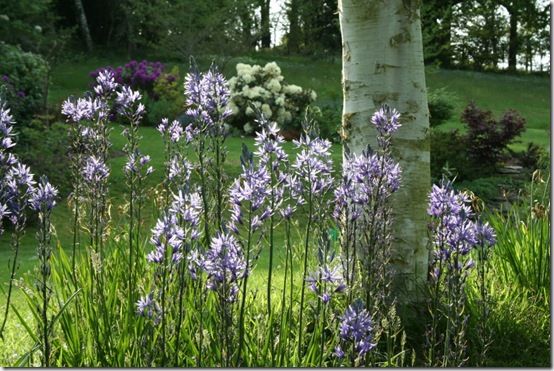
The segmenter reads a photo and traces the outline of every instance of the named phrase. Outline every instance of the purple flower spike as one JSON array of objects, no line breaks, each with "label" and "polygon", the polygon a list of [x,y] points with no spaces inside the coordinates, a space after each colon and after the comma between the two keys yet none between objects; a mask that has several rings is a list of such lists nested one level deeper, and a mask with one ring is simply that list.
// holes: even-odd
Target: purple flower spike
[{"label": "purple flower spike", "polygon": [[367,310],[363,308],[361,301],[357,301],[346,309],[345,313],[340,317],[341,321],[340,326],[340,336],[341,340],[348,343],[351,342],[354,344],[354,348],[360,358],[363,356],[369,351],[374,348],[376,344],[372,343],[373,338],[372,335],[373,328],[371,318]]},{"label": "purple flower spike", "polygon": [[98,184],[105,180],[109,175],[109,170],[105,163],[100,159],[94,156],[90,156],[90,157],[86,159],[84,167],[82,170],[83,179],[92,185]]},{"label": "purple flower spike", "polygon": [[210,248],[203,257],[201,265],[203,269],[208,275],[208,282],[207,287],[211,290],[218,290],[227,288],[227,292],[219,293],[225,296],[225,300],[229,302],[235,302],[238,289],[237,281],[245,277],[247,264],[243,256],[242,250],[233,236],[229,234],[220,232],[212,238]]},{"label": "purple flower spike", "polygon": [[372,124],[373,124],[381,135],[390,135],[398,130],[399,127],[401,126],[399,122],[400,115],[396,109],[392,108],[387,105],[383,105],[379,110],[375,112],[371,119]]},{"label": "purple flower spike", "polygon": [[54,187],[44,178],[43,178],[35,189],[29,201],[30,205],[33,210],[38,211],[44,212],[52,210],[56,203],[55,199],[58,194],[58,190]]}]

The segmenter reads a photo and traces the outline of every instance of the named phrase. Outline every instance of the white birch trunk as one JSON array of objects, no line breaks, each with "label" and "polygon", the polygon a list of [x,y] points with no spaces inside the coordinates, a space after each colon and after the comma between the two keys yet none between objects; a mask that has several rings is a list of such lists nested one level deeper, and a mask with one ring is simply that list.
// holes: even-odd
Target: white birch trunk
[{"label": "white birch trunk", "polygon": [[397,274],[395,278],[399,297],[411,301],[416,299],[416,290],[426,279],[428,257],[427,242],[427,194],[430,188],[429,120],[423,59],[421,24],[419,16],[419,0],[339,0],[338,5],[342,39],[342,73],[343,95],[342,136],[350,150],[358,154],[369,144],[376,149],[376,132],[369,119],[382,103],[386,103],[400,112],[402,126],[393,138],[393,155],[403,169],[402,184],[393,201],[394,221],[393,263]]}]

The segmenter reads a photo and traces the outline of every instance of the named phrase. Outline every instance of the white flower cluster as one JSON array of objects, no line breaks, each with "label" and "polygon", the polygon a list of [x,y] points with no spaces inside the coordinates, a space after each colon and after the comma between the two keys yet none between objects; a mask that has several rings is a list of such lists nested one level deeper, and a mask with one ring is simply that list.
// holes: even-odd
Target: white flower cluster
[{"label": "white flower cluster", "polygon": [[253,132],[256,128],[254,121],[256,114],[252,106],[261,111],[267,119],[275,121],[281,125],[290,124],[294,118],[301,115],[306,106],[314,102],[318,95],[312,90],[303,88],[299,86],[285,83],[279,66],[273,61],[264,66],[239,63],[236,66],[237,75],[228,80],[231,93],[231,98],[229,106],[233,113],[232,120],[247,133]]}]

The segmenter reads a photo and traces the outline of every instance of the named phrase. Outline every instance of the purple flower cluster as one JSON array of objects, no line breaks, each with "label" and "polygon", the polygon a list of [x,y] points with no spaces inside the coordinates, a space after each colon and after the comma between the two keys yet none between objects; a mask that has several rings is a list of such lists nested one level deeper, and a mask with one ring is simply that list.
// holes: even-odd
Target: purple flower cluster
[{"label": "purple flower cluster", "polygon": [[384,200],[399,189],[401,177],[401,170],[399,164],[395,162],[388,156],[381,154],[371,153],[367,150],[358,155],[354,154],[346,156],[343,166],[343,180],[339,186],[335,189],[335,205],[334,216],[337,220],[345,208],[350,208],[350,213],[349,217],[351,221],[356,220],[361,214],[363,209],[367,207],[373,200]]},{"label": "purple flower cluster", "polygon": [[157,61],[156,62],[144,60],[138,62],[135,60],[131,60],[123,66],[114,67],[108,66],[99,68],[89,74],[93,79],[97,79],[99,75],[105,71],[108,71],[112,74],[114,82],[121,85],[127,85],[135,89],[141,89],[149,93],[152,93],[155,81],[159,78],[163,71],[164,66],[161,62]]},{"label": "purple flower cluster", "polygon": [[62,107],[62,114],[66,116],[68,120],[74,123],[78,123],[83,120],[92,120],[98,114],[103,117],[106,111],[105,103],[103,100],[95,98],[88,97],[86,98],[79,98],[75,101],[69,98],[63,102]]},{"label": "purple flower cluster", "polygon": [[10,221],[15,225],[24,221],[24,212],[34,192],[36,183],[29,167],[16,160],[14,164],[10,167],[5,175],[4,181],[2,187],[2,198],[9,212]]},{"label": "purple flower cluster", "polygon": [[476,234],[479,245],[485,245],[492,246],[496,244],[496,234],[493,228],[489,225],[488,221],[484,223],[476,223]]},{"label": "purple flower cluster", "polygon": [[231,186],[229,193],[231,208],[231,213],[229,229],[235,233],[239,233],[238,226],[244,224],[243,215],[243,205],[248,202],[248,209],[253,215],[250,224],[252,231],[257,230],[270,215],[271,211],[266,205],[267,199],[271,193],[270,180],[270,175],[265,167],[255,167],[253,163],[242,165],[243,170],[239,178],[235,179]]},{"label": "purple flower cluster", "polygon": [[116,103],[117,111],[123,115],[134,118],[139,119],[145,112],[145,107],[140,101],[142,97],[138,91],[133,90],[127,86],[122,86],[121,90],[116,93]]},{"label": "purple flower cluster", "polygon": [[124,167],[124,172],[127,174],[138,174],[146,176],[152,173],[154,170],[152,166],[147,166],[151,160],[149,155],[143,155],[138,151],[131,153]]},{"label": "purple flower cluster", "polygon": [[201,196],[198,191],[189,193],[180,190],[174,195],[174,199],[170,207],[170,213],[177,215],[179,220],[182,220],[190,228],[186,229],[189,230],[191,240],[198,240],[200,236],[200,232],[199,228],[201,216],[203,209]]},{"label": "purple flower cluster", "polygon": [[38,185],[35,189],[29,201],[32,209],[36,211],[43,212],[47,212],[51,211],[56,204],[56,197],[58,194],[58,190],[49,183],[46,178],[41,178],[41,179]]},{"label": "purple flower cluster", "polygon": [[269,123],[262,114],[261,119],[257,121],[261,130],[256,133],[255,143],[257,150],[254,154],[260,159],[260,165],[264,166],[269,163],[273,155],[275,161],[271,170],[276,171],[280,163],[286,162],[288,160],[288,156],[283,150],[282,145],[284,142],[284,138],[279,133],[279,129],[276,122]]},{"label": "purple flower cluster", "polygon": [[469,198],[465,194],[454,191],[450,182],[444,182],[441,186],[433,185],[429,198],[428,214],[437,219],[434,237],[434,245],[438,249],[435,253],[440,260],[447,261],[452,253],[467,255],[470,251],[478,242],[476,234],[475,225],[471,219],[473,214],[469,205]]},{"label": "purple flower cluster", "polygon": [[304,187],[303,192],[310,192],[313,196],[318,197],[324,194],[330,189],[333,184],[333,179],[332,174],[333,166],[330,153],[331,143],[327,140],[316,137],[312,139],[307,135],[302,135],[300,139],[293,141],[297,149],[300,149],[300,153],[297,156],[292,166],[294,174],[301,180]]},{"label": "purple flower cluster", "polygon": [[259,159],[259,166],[265,166],[269,174],[274,174],[275,178],[272,189],[273,207],[270,206],[271,215],[278,211],[284,219],[290,219],[296,210],[298,205],[303,204],[304,200],[302,196],[302,184],[298,176],[289,172],[289,160],[287,155],[282,146],[284,139],[279,133],[279,128],[277,123],[268,121],[262,113],[257,121],[261,129],[256,133],[255,144],[257,149],[254,153]]},{"label": "purple flower cluster", "polygon": [[378,131],[381,136],[385,136],[390,135],[397,131],[401,125],[399,124],[400,115],[397,110],[385,104],[380,109],[375,112],[371,119],[372,123]]},{"label": "purple flower cluster", "polygon": [[200,235],[198,227],[200,223],[200,216],[202,212],[202,205],[201,198],[198,192],[190,193],[180,192],[173,196],[173,200],[168,210],[157,222],[155,226],[152,230],[152,235],[150,241],[155,249],[147,255],[147,260],[152,263],[165,264],[168,260],[170,253],[170,262],[177,263],[181,261],[186,253],[184,248],[187,241],[197,240]]},{"label": "purple flower cluster", "polygon": [[201,259],[200,264],[201,268],[205,271],[208,276],[208,281],[207,285],[208,289],[216,291],[222,296],[225,301],[230,302],[235,302],[239,290],[238,281],[245,277],[247,264],[242,251],[237,241],[233,235],[223,232],[218,232],[218,234],[212,238],[210,248]]},{"label": "purple flower cluster", "polygon": [[147,259],[149,262],[161,264],[166,262],[168,258],[168,249],[171,249],[171,260],[174,264],[178,262],[183,258],[182,247],[185,236],[185,231],[178,225],[177,214],[170,212],[162,216],[157,222],[155,226],[152,230],[152,236],[149,242],[154,246],[154,250],[147,255]]},{"label": "purple flower cluster", "polygon": [[[352,343],[356,352],[358,357],[362,357],[369,351],[374,348],[376,344],[372,342],[373,338],[372,333],[373,329],[372,325],[372,321],[369,313],[363,306],[362,302],[358,300],[349,306],[340,318],[340,337],[342,342],[347,344]],[[340,344],[335,349],[335,355],[340,358],[344,357],[345,354]]]},{"label": "purple flower cluster", "polygon": [[194,122],[188,125],[185,130],[188,141],[201,133],[213,135],[222,135],[224,131],[223,121],[231,114],[231,110],[227,108],[230,95],[229,88],[227,82],[221,73],[219,73],[216,67],[212,66],[208,72],[204,74],[196,72],[189,72],[185,79],[185,94],[186,98],[187,114],[193,118]]},{"label": "purple flower cluster", "polygon": [[8,217],[12,224],[17,225],[24,224],[25,220],[24,212],[34,191],[35,182],[31,173],[29,167],[20,162],[16,156],[8,152],[12,148],[15,146],[15,133],[13,129],[15,122],[6,103],[0,99],[0,235],[3,231],[2,226],[2,221],[4,217]]},{"label": "purple flower cluster", "polygon": [[85,182],[88,183],[90,188],[95,189],[108,178],[109,174],[109,170],[104,161],[96,156],[89,156],[85,161],[84,165],[82,169],[82,176]]},{"label": "purple flower cluster", "polygon": [[156,326],[160,320],[161,309],[157,302],[154,299],[153,293],[152,293],[140,298],[136,304],[137,308],[137,314],[152,320]]},{"label": "purple flower cluster", "polygon": [[193,164],[188,161],[180,156],[174,156],[169,163],[168,180],[173,181],[179,180],[180,184],[186,184],[190,179],[191,172],[194,168]]},{"label": "purple flower cluster", "polygon": [[163,118],[161,122],[157,127],[157,129],[163,136],[168,138],[172,143],[176,143],[180,141],[184,133],[182,125],[179,121],[173,120],[170,124],[168,118]]},{"label": "purple flower cluster", "polygon": [[343,278],[342,270],[340,265],[331,265],[327,264],[320,267],[309,275],[306,280],[309,284],[309,287],[311,291],[318,295],[318,296],[324,304],[329,303],[334,293],[342,293],[346,288]]},{"label": "purple flower cluster", "polygon": [[6,107],[3,102],[0,106],[0,151],[4,151],[14,146],[15,144],[13,140],[14,134],[13,129],[14,121],[13,117],[10,113],[10,109]]},{"label": "purple flower cluster", "polygon": [[493,245],[495,241],[494,231],[487,223],[483,224],[472,221],[473,213],[469,205],[470,199],[463,193],[455,192],[450,181],[442,181],[441,186],[433,185],[429,197],[428,214],[434,218],[433,235],[434,253],[435,259],[434,263],[433,278],[437,279],[441,273],[438,265],[446,266],[449,270],[463,271],[473,267],[472,259],[465,258],[476,245],[481,244]]},{"label": "purple flower cluster", "polygon": [[115,77],[112,71],[108,70],[99,70],[98,74],[96,77],[96,81],[97,85],[93,87],[94,92],[99,96],[109,97],[120,85],[115,81]]}]

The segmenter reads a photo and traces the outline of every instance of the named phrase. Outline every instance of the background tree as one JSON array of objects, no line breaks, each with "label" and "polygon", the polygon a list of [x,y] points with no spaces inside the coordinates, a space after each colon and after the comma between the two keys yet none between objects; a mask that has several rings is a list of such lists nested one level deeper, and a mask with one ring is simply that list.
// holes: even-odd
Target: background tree
[{"label": "background tree", "polygon": [[549,32],[548,26],[550,14],[548,3],[544,0],[468,0],[464,1],[454,0],[424,0],[421,8],[425,59],[426,63],[437,62],[443,67],[457,67],[481,69],[497,69],[499,65],[507,60],[509,70],[515,71],[517,67],[517,59],[520,58],[529,70],[534,57],[543,57],[549,47],[549,41],[543,36]]},{"label": "background tree", "polygon": [[338,5],[342,39],[342,53],[343,67],[342,72],[343,94],[342,134],[345,144],[353,153],[359,153],[369,144],[376,149],[376,136],[370,120],[372,113],[384,103],[396,108],[402,115],[402,126],[393,141],[394,158],[399,159],[403,172],[402,186],[395,200],[395,245],[396,255],[393,260],[397,269],[399,282],[405,282],[413,296],[414,284],[425,282],[427,270],[427,192],[430,186],[430,166],[428,129],[429,125],[423,57],[422,38],[420,25],[419,6],[417,1],[394,0],[384,2],[377,0],[360,2],[353,0],[339,0]]},{"label": "background tree", "polygon": [[289,25],[289,29],[286,37],[287,43],[287,50],[290,52],[301,52],[306,54],[329,53],[339,49],[340,45],[340,29],[338,19],[336,12],[337,6],[337,0],[322,0],[319,2],[292,0],[286,4],[286,11]]},{"label": "background tree", "polygon": [[453,14],[455,21],[452,22],[453,30],[451,40],[452,50],[452,59],[458,66],[474,68],[478,70],[487,69],[496,69],[499,62],[504,59],[507,43],[507,27],[505,27],[507,20],[506,16],[501,13],[498,4],[492,0],[483,0],[479,1],[469,1],[457,4],[453,10]]},{"label": "background tree", "polygon": [[92,51],[93,46],[92,39],[88,25],[86,14],[81,0],[74,0],[74,5],[76,13],[81,30],[88,52]]},{"label": "background tree", "polygon": [[448,69],[451,65],[453,52],[451,42],[453,15],[453,7],[461,1],[459,0],[427,0],[422,2],[421,11],[421,16],[425,62],[437,62],[443,67]]},{"label": "background tree", "polygon": [[270,0],[260,0],[261,27],[261,48],[270,48],[271,44],[271,38],[270,15]]},{"label": "background tree", "polygon": [[287,8],[286,12],[289,23],[289,31],[287,35],[287,49],[289,53],[295,53],[299,52],[300,48],[301,30],[300,24],[299,9],[301,5],[301,0],[291,0],[286,4]]}]

